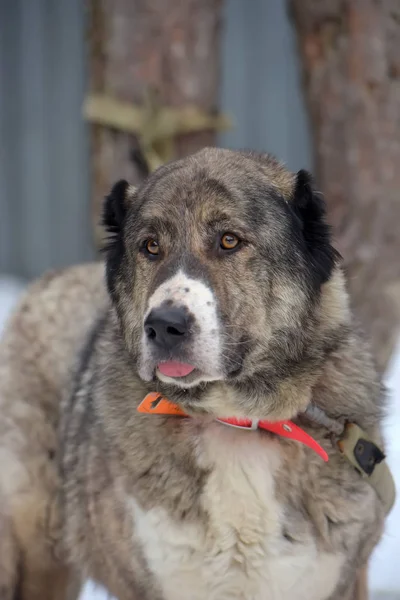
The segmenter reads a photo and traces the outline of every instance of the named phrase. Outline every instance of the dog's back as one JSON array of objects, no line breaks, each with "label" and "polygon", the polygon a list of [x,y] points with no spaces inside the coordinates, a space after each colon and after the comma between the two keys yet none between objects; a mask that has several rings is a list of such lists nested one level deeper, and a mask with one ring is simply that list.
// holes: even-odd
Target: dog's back
[{"label": "dog's back", "polygon": [[62,393],[68,389],[71,370],[94,317],[106,302],[102,265],[88,265],[57,273],[50,273],[28,289],[4,332],[0,349],[0,537],[0,600],[23,599],[36,600],[72,598],[76,596],[78,582],[73,580],[59,559],[58,471],[56,467],[58,456],[58,416]]}]

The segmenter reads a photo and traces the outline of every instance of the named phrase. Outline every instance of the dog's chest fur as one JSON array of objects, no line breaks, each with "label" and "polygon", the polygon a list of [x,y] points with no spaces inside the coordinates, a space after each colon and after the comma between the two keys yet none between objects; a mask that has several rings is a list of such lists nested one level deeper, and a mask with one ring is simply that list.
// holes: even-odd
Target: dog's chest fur
[{"label": "dog's chest fur", "polygon": [[146,512],[131,498],[135,522],[135,535],[141,546],[151,571],[156,578],[166,600],[215,600],[227,599],[260,600],[320,600],[331,597],[339,578],[344,558],[341,554],[327,554],[318,550],[311,532],[299,542],[284,537],[285,525],[284,507],[279,502],[275,487],[275,479],[281,467],[281,452],[279,443],[266,435],[238,431],[216,424],[204,431],[198,442],[198,466],[209,468],[210,472],[202,497],[202,504],[206,517],[203,522],[193,523],[175,522],[163,508],[154,508]]}]

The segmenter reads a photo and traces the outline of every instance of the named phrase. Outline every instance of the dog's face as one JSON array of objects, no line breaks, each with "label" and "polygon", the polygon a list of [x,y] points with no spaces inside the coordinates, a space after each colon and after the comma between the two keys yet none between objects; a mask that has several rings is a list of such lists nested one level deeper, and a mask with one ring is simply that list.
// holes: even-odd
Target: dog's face
[{"label": "dog's face", "polygon": [[207,383],[220,380],[237,385],[250,381],[263,381],[270,386],[313,355],[312,345],[322,287],[330,279],[335,263],[335,252],[331,246],[321,197],[312,190],[309,177],[304,171],[294,176],[270,157],[215,149],[206,149],[193,156],[159,169],[136,191],[123,182],[116,184],[105,204],[105,223],[112,235],[107,256],[107,277],[109,289],[121,323],[125,342],[143,381],[157,380],[178,388],[204,388]]}]

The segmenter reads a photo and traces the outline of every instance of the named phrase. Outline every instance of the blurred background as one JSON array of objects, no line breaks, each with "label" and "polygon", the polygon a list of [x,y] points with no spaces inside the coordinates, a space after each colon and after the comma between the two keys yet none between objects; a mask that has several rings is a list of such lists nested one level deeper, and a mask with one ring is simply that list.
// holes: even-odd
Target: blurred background
[{"label": "blurred background", "polygon": [[[0,0],[0,328],[25,284],[46,270],[96,258],[103,239],[99,223],[102,200],[112,184],[122,176],[135,183],[142,174],[137,158],[139,149],[153,168],[167,160],[193,152],[207,144],[272,152],[291,169],[310,169],[327,200],[337,248],[343,255],[354,307],[371,338],[376,361],[387,382],[391,402],[387,420],[389,460],[400,485],[400,365],[399,339],[400,301],[400,0]],[[375,598],[400,598],[400,571],[397,567],[400,544],[400,507],[398,502],[388,521],[386,534],[375,554],[369,572]]]}]

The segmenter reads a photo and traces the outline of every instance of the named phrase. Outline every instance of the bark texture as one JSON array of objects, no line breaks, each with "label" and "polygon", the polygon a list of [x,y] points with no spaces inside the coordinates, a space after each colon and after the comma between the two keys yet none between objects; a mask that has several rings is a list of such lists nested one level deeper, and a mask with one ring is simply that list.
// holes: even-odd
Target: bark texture
[{"label": "bark texture", "polygon": [[330,217],[335,227],[337,246],[344,258],[353,302],[364,326],[371,337],[378,366],[382,371],[387,365],[399,332],[400,310],[400,6],[399,0],[290,0],[303,64],[304,83],[314,137],[315,159],[318,182],[328,201]]},{"label": "bark texture", "polygon": [[[107,93],[121,100],[142,103],[149,89],[156,89],[161,102],[166,105],[176,107],[191,103],[206,111],[215,111],[217,103],[219,76],[219,29],[221,17],[222,0],[109,0],[89,0],[89,86],[91,91]],[[134,165],[130,157],[132,149],[136,147],[135,139],[130,135],[92,125],[92,202],[94,223],[98,223],[103,198],[115,181],[122,177],[134,184],[137,177]],[[215,134],[211,131],[176,137],[175,156],[179,157],[192,152],[206,145],[214,144]],[[98,227],[95,234],[98,240],[101,231]]]}]

